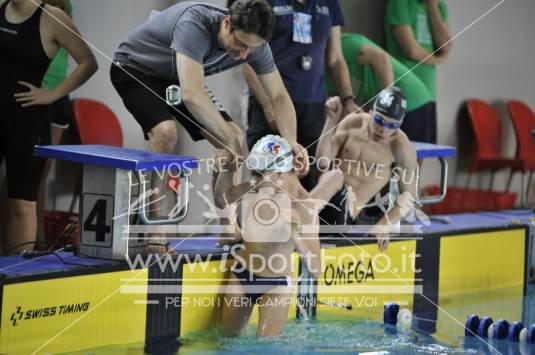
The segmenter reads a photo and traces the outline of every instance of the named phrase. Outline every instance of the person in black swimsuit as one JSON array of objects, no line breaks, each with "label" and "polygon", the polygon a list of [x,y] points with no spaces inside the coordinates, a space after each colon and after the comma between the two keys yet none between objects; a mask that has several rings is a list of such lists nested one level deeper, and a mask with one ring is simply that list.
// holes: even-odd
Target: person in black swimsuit
[{"label": "person in black swimsuit", "polygon": [[[36,200],[42,173],[46,159],[33,157],[33,146],[38,145],[49,144],[50,140],[49,104],[68,94],[89,79],[98,67],[95,59],[88,47],[78,34],[77,30],[68,16],[58,8],[37,3],[31,0],[8,0],[0,6],[0,104],[2,110],[0,117],[0,163],[5,160],[6,164],[8,192],[7,238],[2,241],[4,250],[17,251],[16,245],[29,244],[35,241],[37,228]],[[76,68],[62,84],[50,91],[40,87],[51,60],[61,47],[65,48],[78,64]]]}]

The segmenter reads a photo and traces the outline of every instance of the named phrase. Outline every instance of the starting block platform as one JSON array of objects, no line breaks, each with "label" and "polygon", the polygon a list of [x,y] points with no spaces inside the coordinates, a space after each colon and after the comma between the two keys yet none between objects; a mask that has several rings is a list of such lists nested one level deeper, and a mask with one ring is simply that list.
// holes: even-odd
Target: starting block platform
[{"label": "starting block platform", "polygon": [[171,154],[157,153],[137,149],[133,149],[104,145],[56,145],[52,146],[35,146],[34,154],[37,156],[80,163],[86,165],[92,165],[108,167],[133,171],[150,170],[162,170],[170,167],[180,169],[193,169],[197,167],[197,163],[196,158],[189,156],[179,156]]},{"label": "starting block platform", "polygon": [[[177,224],[185,218],[188,210],[189,195],[188,176],[192,169],[197,168],[197,161],[194,157],[157,153],[119,147],[100,145],[60,145],[56,146],[36,146],[34,152],[36,156],[70,161],[83,164],[83,184],[80,200],[80,231],[79,253],[91,257],[118,259],[124,259],[124,255],[142,253],[148,245],[147,235],[140,235],[135,238],[131,237],[129,229],[132,225]],[[151,196],[166,194],[158,189],[150,187],[150,175],[162,172],[173,178],[167,181],[167,189],[176,196],[177,203],[167,217],[150,218],[147,206],[155,206]]]}]

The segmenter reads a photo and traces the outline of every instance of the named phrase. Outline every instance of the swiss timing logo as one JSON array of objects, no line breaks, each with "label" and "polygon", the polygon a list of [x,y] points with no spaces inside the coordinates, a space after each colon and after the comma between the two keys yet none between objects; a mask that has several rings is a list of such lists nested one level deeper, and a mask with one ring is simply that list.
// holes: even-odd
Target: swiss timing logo
[{"label": "swiss timing logo", "polygon": [[11,315],[10,319],[13,325],[14,326],[18,326],[17,321],[21,320],[24,314],[21,309],[21,306],[17,306],[16,309],[16,311]]}]

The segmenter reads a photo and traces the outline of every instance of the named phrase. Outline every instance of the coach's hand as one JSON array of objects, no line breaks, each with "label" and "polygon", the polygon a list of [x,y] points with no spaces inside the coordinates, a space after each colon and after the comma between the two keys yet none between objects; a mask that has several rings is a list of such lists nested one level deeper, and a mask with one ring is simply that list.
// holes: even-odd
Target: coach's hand
[{"label": "coach's hand", "polygon": [[308,173],[310,168],[310,164],[307,150],[300,144],[294,141],[291,145],[294,156],[293,164],[296,171],[297,176],[300,177],[306,176]]}]

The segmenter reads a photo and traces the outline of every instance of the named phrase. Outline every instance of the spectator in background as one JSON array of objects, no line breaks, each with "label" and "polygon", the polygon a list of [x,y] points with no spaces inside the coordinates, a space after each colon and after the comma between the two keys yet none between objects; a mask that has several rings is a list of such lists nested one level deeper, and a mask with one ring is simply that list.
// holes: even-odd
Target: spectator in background
[{"label": "spectator in background", "polygon": [[[325,121],[324,103],[327,98],[324,85],[324,71],[328,72],[341,99],[344,109],[344,114],[359,109],[354,100],[347,67],[342,54],[340,38],[341,28],[345,23],[339,0],[268,0],[276,16],[276,25],[270,44],[276,64],[294,105],[297,116],[297,141],[309,149],[310,155],[314,154]],[[247,141],[249,150],[257,140],[268,134],[275,134],[279,128],[275,123],[276,117],[274,108],[263,91],[256,76],[248,65],[244,65],[243,69],[248,84],[253,94],[249,99]],[[315,185],[315,176],[308,176],[301,182],[308,191]]]},{"label": "spectator in background", "polygon": [[[406,118],[400,127],[411,141],[426,142],[431,142],[434,136],[435,123],[435,105],[426,87],[416,75],[409,71],[407,67],[391,56],[371,40],[360,34],[344,33],[342,37],[342,46],[343,54],[348,66],[353,89],[359,105],[371,106],[370,102],[384,89],[389,86],[394,85],[398,87],[405,93],[407,100]],[[329,96],[336,96],[336,90],[330,79],[326,80]]]},{"label": "spectator in background", "polygon": [[[56,145],[60,143],[64,132],[70,127],[70,123],[74,121],[74,113],[72,104],[68,94],[50,104],[51,140],[51,144]],[[68,55],[65,49],[61,47],[56,55],[52,60],[41,85],[48,90],[52,90],[59,86],[67,78],[68,66]],[[46,180],[52,164],[52,161],[48,158],[43,174],[37,202],[37,209],[39,225],[39,239],[44,233],[44,211],[46,204]],[[57,7],[67,14],[72,20],[72,5],[70,0],[43,0],[44,4]]]},{"label": "spectator in background", "polygon": [[[385,18],[386,42],[388,52],[397,59],[416,75],[426,86],[431,96],[432,101],[436,104],[436,72],[435,65],[443,63],[447,59],[451,46],[451,38],[447,24],[448,18],[447,8],[443,0],[388,0]],[[436,107],[431,130],[432,134],[429,143],[437,143],[436,122]],[[430,54],[438,49],[436,53]]]},{"label": "spectator in background", "polygon": [[[4,250],[15,251],[22,245],[35,242],[37,228],[36,201],[42,173],[47,159],[33,157],[33,149],[36,144],[50,144],[49,105],[77,88],[90,78],[97,69],[96,60],[86,44],[80,37],[76,28],[67,14],[58,8],[48,5],[43,6],[31,0],[9,0],[0,5],[0,84],[0,106],[4,110],[0,122],[0,162],[5,159],[6,163],[8,191],[8,203],[7,238],[3,242]],[[57,53],[61,47],[65,48],[78,64],[75,70],[58,86],[51,90],[41,87],[42,82],[51,60]]]}]

